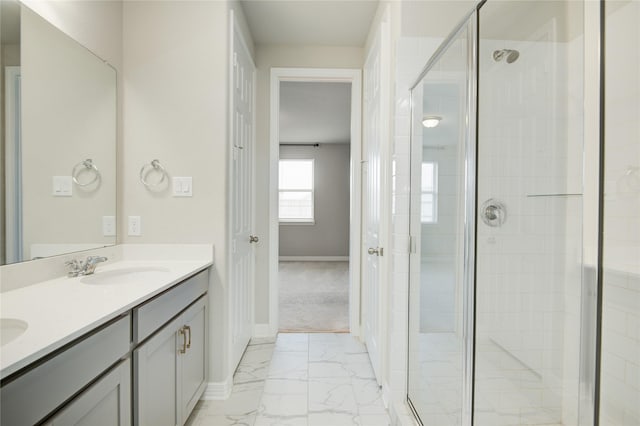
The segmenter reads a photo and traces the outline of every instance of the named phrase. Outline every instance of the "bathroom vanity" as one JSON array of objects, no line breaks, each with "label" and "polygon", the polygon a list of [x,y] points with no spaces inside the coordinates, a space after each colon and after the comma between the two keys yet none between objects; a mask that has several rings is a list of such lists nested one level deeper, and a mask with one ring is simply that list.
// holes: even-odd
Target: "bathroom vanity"
[{"label": "bathroom vanity", "polygon": [[71,278],[60,277],[2,292],[0,299],[3,331],[7,331],[0,348],[1,379],[0,402],[2,407],[0,423],[10,425],[44,424],[49,425],[183,425],[204,391],[207,381],[208,359],[208,299],[209,271],[213,256],[198,256],[198,260],[171,260],[146,256],[146,260],[123,254],[123,247],[112,247],[115,259],[99,266],[95,274]]}]

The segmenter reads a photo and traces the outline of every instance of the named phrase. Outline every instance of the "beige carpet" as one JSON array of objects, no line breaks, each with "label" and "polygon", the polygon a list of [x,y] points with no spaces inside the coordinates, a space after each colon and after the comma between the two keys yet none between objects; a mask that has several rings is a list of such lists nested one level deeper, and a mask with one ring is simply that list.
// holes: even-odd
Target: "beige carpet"
[{"label": "beige carpet", "polygon": [[279,262],[279,331],[284,332],[349,332],[349,262]]}]

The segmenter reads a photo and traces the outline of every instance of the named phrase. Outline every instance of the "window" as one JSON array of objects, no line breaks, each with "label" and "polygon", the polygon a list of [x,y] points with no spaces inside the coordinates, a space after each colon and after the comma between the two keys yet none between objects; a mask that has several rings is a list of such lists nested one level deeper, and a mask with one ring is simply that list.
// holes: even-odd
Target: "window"
[{"label": "window", "polygon": [[422,162],[422,180],[421,189],[422,193],[421,198],[421,219],[422,223],[437,223],[437,163],[431,162]]},{"label": "window", "polygon": [[279,220],[282,222],[291,222],[310,223],[314,222],[314,160],[279,160]]}]

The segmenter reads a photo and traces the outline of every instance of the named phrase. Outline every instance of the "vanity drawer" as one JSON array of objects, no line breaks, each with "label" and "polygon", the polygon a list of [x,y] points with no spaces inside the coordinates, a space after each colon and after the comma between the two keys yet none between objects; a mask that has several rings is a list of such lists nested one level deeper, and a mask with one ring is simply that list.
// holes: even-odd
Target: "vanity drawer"
[{"label": "vanity drawer", "polygon": [[133,340],[136,345],[148,337],[170,320],[177,315],[203,294],[207,292],[208,286],[208,270],[205,270],[180,283],[149,301],[133,310]]},{"label": "vanity drawer", "polygon": [[36,424],[122,358],[129,354],[131,338],[131,315],[127,314],[109,325],[83,339],[3,386],[0,390],[1,408],[1,424],[15,426]]}]

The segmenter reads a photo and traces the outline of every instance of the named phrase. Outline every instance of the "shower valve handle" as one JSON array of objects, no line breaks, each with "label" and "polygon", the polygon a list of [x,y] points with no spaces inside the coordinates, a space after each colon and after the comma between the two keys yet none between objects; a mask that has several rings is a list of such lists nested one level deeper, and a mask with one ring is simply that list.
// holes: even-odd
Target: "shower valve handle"
[{"label": "shower valve handle", "polygon": [[506,208],[503,203],[495,199],[489,199],[483,203],[480,209],[481,218],[484,223],[488,226],[493,227],[499,227],[505,223],[507,216]]}]

